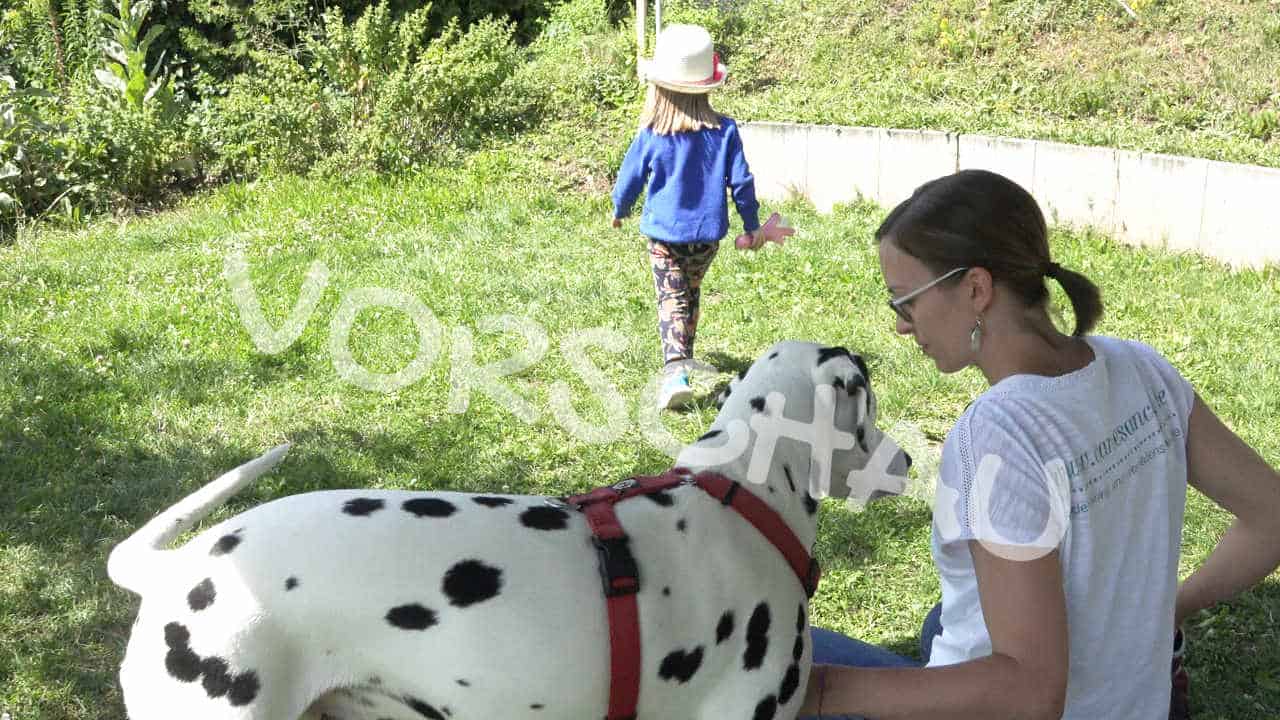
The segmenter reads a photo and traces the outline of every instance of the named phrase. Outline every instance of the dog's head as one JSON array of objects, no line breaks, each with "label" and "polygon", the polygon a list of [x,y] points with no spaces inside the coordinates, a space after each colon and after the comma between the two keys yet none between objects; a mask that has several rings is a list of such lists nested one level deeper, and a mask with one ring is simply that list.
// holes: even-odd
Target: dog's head
[{"label": "dog's head", "polygon": [[[798,341],[782,341],[769,348],[716,399],[721,411],[712,427],[726,429],[735,418],[751,423],[751,417],[761,413],[780,421],[770,425],[780,432],[776,451],[794,455],[801,448],[811,464],[800,468],[796,482],[809,481],[811,495],[845,498],[853,494],[862,502],[902,490],[911,458],[876,427],[877,406],[865,360],[845,348]],[[829,478],[829,489],[819,486],[823,479]],[[830,442],[830,454],[819,446]],[[821,465],[830,461],[829,475]]]}]

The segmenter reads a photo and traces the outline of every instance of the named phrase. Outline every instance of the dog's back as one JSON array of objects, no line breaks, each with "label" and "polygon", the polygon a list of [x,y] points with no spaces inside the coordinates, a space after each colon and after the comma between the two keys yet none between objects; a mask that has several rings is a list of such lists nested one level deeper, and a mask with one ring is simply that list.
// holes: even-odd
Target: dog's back
[{"label": "dog's back", "polygon": [[[332,717],[383,717],[389,706],[451,714],[578,718],[602,714],[608,694],[608,630],[598,563],[582,514],[549,505],[540,497],[385,491],[329,491],[292,496],[259,506],[211,528],[179,549],[164,590],[146,595],[121,675],[134,720],[147,720],[176,706],[202,708],[197,718],[293,718],[314,703]],[[692,717],[703,704],[722,713],[731,707],[789,700],[808,650],[802,628],[803,594],[776,550],[742,519],[693,487],[680,487],[652,499],[634,498],[617,507],[641,571],[642,717]]]}]

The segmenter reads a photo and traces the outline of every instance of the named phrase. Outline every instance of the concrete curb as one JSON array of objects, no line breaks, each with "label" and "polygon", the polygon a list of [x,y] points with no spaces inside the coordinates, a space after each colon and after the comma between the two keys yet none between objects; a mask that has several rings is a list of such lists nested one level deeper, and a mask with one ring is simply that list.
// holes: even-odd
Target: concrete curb
[{"label": "concrete curb", "polygon": [[982,168],[1002,173],[1022,185],[1035,196],[1050,223],[1098,229],[1128,244],[1202,253],[1237,268],[1280,265],[1280,169],[1210,161],[1204,159],[1030,140],[930,131],[744,121],[741,125],[747,157],[756,178],[759,197],[779,201],[798,195],[809,199],[820,212],[829,212],[835,204],[865,198],[893,208],[923,182],[961,169]]}]

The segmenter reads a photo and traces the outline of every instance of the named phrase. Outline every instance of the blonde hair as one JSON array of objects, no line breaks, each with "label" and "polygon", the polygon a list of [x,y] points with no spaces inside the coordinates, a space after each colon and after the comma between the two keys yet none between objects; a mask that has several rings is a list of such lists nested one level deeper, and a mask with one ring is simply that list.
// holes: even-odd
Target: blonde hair
[{"label": "blonde hair", "polygon": [[685,132],[692,132],[704,129],[715,129],[720,127],[722,117],[711,108],[707,93],[684,93],[661,87],[651,83],[648,88],[645,104],[640,117],[640,128],[648,128],[657,135],[668,135]]}]

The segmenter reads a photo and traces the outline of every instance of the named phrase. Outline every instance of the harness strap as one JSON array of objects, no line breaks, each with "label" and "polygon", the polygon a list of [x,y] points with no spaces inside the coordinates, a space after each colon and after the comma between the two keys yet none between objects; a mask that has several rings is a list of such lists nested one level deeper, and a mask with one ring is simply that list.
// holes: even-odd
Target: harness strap
[{"label": "harness strap", "polygon": [[694,483],[710,495],[736,511],[753,526],[781,552],[804,588],[807,596],[811,598],[816,590],[821,576],[820,566],[777,513],[766,503],[752,492],[739,492],[740,484],[716,473],[704,472],[694,477]]},{"label": "harness strap", "polygon": [[750,492],[739,492],[740,484],[716,473],[705,472],[695,475],[687,468],[675,468],[659,476],[638,476],[579,495],[564,498],[564,502],[582,511],[592,532],[592,542],[597,552],[609,623],[611,686],[606,720],[634,720],[639,699],[641,647],[637,596],[640,586],[638,567],[629,546],[629,539],[616,516],[615,503],[635,496],[651,494],[682,485],[695,485],[727,507],[734,509],[778,549],[792,568],[808,596],[812,597],[820,578],[820,568],[779,515],[766,503]]},{"label": "harness strap", "polygon": [[638,569],[629,548],[629,541],[616,516],[613,502],[594,502],[584,507],[584,513],[593,533],[592,541],[597,551],[606,600],[609,631],[611,680],[607,720],[630,720],[635,718],[640,686],[640,659],[641,655],[637,593],[639,589]]}]

